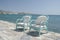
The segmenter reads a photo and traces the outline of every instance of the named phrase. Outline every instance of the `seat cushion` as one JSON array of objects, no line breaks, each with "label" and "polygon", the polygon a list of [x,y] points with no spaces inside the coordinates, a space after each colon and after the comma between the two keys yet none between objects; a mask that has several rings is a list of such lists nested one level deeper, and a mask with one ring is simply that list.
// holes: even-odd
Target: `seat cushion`
[{"label": "seat cushion", "polygon": [[24,23],[21,22],[19,23],[16,24],[23,25],[24,25]]},{"label": "seat cushion", "polygon": [[29,25],[31,24],[27,23],[26,23],[21,22],[16,24],[20,25]]},{"label": "seat cushion", "polygon": [[20,26],[24,27],[24,23],[21,22],[16,24],[19,26]]},{"label": "seat cushion", "polygon": [[31,28],[35,30],[40,30],[40,25],[38,25],[32,24]]},{"label": "seat cushion", "polygon": [[40,25],[32,24],[32,27],[40,27]]}]

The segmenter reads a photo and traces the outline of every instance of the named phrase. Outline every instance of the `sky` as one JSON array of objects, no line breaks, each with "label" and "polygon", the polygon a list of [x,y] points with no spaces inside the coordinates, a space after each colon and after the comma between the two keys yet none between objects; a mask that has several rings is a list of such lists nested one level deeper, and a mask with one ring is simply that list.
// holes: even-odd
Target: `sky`
[{"label": "sky", "polygon": [[36,14],[47,14],[56,15],[60,15],[60,0],[0,0],[0,10],[10,11],[23,12],[28,12]]}]

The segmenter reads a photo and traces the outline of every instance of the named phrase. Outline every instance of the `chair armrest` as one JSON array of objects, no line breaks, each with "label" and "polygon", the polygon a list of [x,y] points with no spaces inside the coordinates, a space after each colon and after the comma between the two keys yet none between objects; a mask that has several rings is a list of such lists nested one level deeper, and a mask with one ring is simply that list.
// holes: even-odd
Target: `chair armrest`
[{"label": "chair armrest", "polygon": [[35,24],[35,20],[31,20],[31,24]]},{"label": "chair armrest", "polygon": [[30,26],[31,28],[32,24],[36,24],[32,22],[35,22],[35,20],[31,20],[30,22]]},{"label": "chair armrest", "polygon": [[19,19],[21,18],[17,19],[16,23],[22,21],[24,19]]}]

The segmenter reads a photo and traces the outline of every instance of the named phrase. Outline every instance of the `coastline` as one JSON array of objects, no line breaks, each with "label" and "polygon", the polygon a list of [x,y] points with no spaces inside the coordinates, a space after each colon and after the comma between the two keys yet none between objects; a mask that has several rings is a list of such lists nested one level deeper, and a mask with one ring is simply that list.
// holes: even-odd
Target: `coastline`
[{"label": "coastline", "polygon": [[15,26],[16,24],[6,21],[0,20],[0,26],[5,27],[7,27],[7,29],[13,29],[17,26]]},{"label": "coastline", "polygon": [[[2,37],[2,38],[0,38],[1,39],[3,38],[4,40],[17,40],[18,39],[20,40],[21,37],[27,33],[23,33],[23,32],[17,32],[17,31],[14,31],[10,29],[15,29],[16,26],[16,24],[7,21],[0,20],[0,37]],[[60,40],[60,33],[51,32],[42,35],[40,37],[33,37],[33,36],[29,36],[32,37],[31,40],[39,40],[40,39],[40,40]],[[2,32],[1,30],[3,30]],[[2,29],[2,28],[4,28]],[[4,30],[3,29],[4,29]]]}]

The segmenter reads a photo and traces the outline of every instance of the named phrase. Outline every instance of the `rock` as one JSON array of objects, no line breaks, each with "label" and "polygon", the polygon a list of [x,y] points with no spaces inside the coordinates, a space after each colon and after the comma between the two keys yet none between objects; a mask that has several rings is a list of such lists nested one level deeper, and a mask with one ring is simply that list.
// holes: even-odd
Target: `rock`
[{"label": "rock", "polygon": [[19,39],[22,40],[31,40],[31,37],[28,35],[24,35]]},{"label": "rock", "polygon": [[[4,21],[0,21],[0,40],[60,40],[60,33],[50,32],[40,35],[40,37],[36,37],[30,36],[27,34],[23,32],[20,32],[14,31],[15,27],[15,24],[8,22]],[[11,30],[12,28],[13,30]],[[7,24],[8,24],[8,25],[7,26]]]}]

